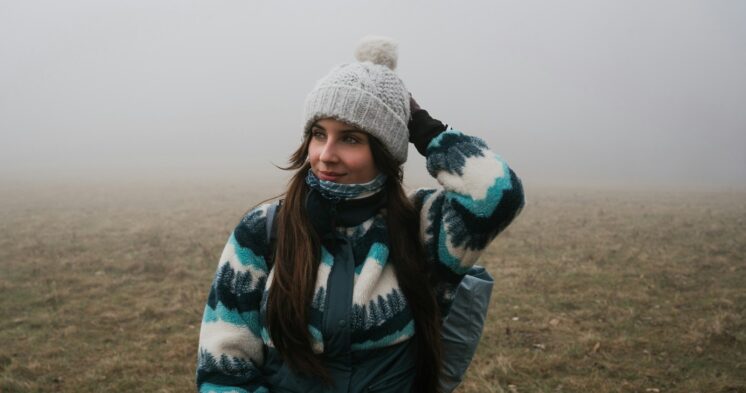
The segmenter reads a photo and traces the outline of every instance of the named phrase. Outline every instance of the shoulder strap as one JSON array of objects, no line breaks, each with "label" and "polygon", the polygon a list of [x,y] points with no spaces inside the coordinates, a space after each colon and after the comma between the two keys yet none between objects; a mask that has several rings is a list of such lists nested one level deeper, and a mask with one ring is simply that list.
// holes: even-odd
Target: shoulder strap
[{"label": "shoulder strap", "polygon": [[492,292],[494,280],[487,270],[480,266],[474,266],[465,275],[457,288],[451,307],[443,322],[441,330],[441,336],[443,349],[442,370],[440,378],[440,391],[449,393],[454,391],[463,379],[467,369],[475,353],[482,334]]},{"label": "shoulder strap", "polygon": [[267,264],[267,267],[271,269],[274,258],[274,252],[276,240],[276,230],[277,210],[281,207],[283,200],[280,199],[274,202],[269,206],[266,217],[266,243],[268,246],[265,255],[265,260]]}]

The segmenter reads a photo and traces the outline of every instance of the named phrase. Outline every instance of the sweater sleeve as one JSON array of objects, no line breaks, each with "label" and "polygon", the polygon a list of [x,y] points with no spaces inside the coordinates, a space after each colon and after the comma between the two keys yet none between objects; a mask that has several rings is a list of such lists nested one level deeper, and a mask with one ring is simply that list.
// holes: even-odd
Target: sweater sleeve
[{"label": "sweater sleeve", "polygon": [[268,273],[267,265],[264,257],[267,245],[265,228],[267,205],[263,205],[254,209],[245,216],[232,232],[223,250],[204,311],[200,332],[196,380],[199,392],[268,393],[268,388],[262,385],[262,375],[259,368],[263,365],[264,357],[263,342],[261,338],[259,308]]},{"label": "sweater sleeve", "polygon": [[492,240],[518,215],[525,203],[521,181],[502,159],[488,148],[484,141],[476,137],[466,135],[454,129],[449,129],[436,136],[428,145],[426,151],[427,170],[443,187],[436,189],[418,189],[410,196],[420,213],[420,228],[422,240],[429,260],[435,270],[439,284],[435,289],[442,307],[447,311],[455,289],[465,274],[476,262],[479,256]]}]

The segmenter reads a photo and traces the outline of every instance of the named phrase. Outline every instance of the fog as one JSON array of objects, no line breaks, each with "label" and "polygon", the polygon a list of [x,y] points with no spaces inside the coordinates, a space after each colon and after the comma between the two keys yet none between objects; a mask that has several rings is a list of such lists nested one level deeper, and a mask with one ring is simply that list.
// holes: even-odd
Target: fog
[{"label": "fog", "polygon": [[[513,1],[509,2],[339,1],[88,1],[5,1],[0,6],[0,179],[5,185],[32,182],[175,180],[253,182],[259,185],[280,183],[288,175],[273,165],[283,165],[301,140],[301,108],[307,92],[336,64],[352,61],[355,43],[366,34],[388,35],[399,41],[399,74],[422,107],[451,126],[484,139],[492,149],[506,159],[526,184],[623,188],[745,189],[746,181],[746,1]],[[411,147],[405,175],[409,185],[429,182],[423,158]]]}]

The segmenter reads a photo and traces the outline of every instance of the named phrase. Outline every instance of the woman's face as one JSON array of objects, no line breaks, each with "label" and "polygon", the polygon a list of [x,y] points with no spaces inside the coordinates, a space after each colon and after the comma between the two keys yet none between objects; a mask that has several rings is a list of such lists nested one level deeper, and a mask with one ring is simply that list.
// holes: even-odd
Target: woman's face
[{"label": "woman's face", "polygon": [[331,118],[326,118],[315,121],[310,130],[310,139],[308,153],[312,171],[319,179],[347,184],[364,183],[371,181],[378,175],[378,170],[374,163],[367,133],[345,123]]}]

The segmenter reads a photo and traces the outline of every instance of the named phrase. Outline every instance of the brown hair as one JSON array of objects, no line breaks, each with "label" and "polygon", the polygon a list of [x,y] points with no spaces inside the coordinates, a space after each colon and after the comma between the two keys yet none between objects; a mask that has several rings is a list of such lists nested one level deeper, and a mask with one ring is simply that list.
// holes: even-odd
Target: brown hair
[{"label": "brown hair", "polygon": [[[307,191],[304,179],[311,164],[306,160],[310,138],[308,133],[303,143],[290,157],[290,166],[281,169],[297,170],[290,180],[283,205],[277,216],[277,236],[274,261],[273,281],[269,290],[266,315],[269,333],[275,347],[291,368],[302,375],[315,376],[328,385],[333,383],[319,356],[313,353],[311,346],[312,339],[308,330],[310,302],[313,296],[317,271],[320,261],[320,241],[311,224],[305,208],[305,198]],[[431,277],[427,264],[424,248],[419,237],[419,218],[417,210],[407,197],[402,187],[403,173],[401,166],[375,137],[369,136],[370,146],[374,161],[378,169],[388,177],[382,192],[386,193],[386,218],[390,251],[389,262],[393,264],[399,285],[409,305],[415,322],[416,370],[414,390],[420,392],[436,392],[441,365],[440,316],[431,279],[423,280],[422,277]]]}]

